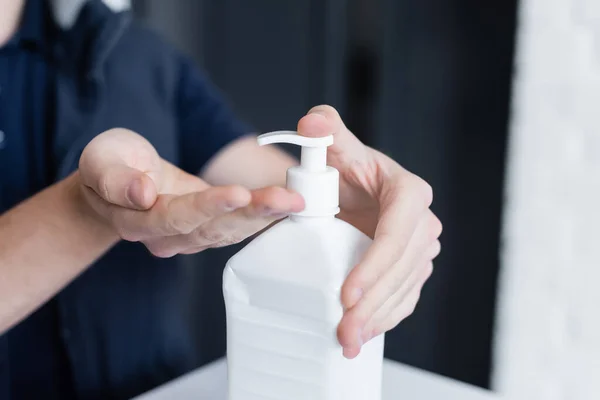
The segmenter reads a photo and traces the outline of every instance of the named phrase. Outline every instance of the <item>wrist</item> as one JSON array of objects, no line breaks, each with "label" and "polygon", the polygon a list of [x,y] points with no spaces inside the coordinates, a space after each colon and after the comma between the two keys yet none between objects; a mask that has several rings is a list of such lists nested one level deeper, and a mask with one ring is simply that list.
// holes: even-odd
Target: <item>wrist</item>
[{"label": "wrist", "polygon": [[64,180],[66,200],[71,206],[71,210],[75,217],[84,223],[87,231],[93,233],[98,240],[109,245],[114,245],[120,238],[118,234],[111,224],[99,215],[90,205],[86,200],[82,190],[83,189],[78,170]]}]

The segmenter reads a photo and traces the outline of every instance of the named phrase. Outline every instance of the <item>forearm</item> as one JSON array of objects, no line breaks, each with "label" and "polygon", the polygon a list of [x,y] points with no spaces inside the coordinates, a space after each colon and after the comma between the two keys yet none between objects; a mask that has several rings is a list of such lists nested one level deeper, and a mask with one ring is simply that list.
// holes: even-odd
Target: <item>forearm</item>
[{"label": "forearm", "polygon": [[117,236],[87,210],[78,186],[78,172],[68,178],[48,188],[0,216],[0,334],[24,318],[58,292],[90,265],[117,241]]},{"label": "forearm", "polygon": [[257,144],[256,137],[250,136],[235,141],[218,153],[208,164],[202,173],[202,178],[212,185],[240,184],[252,189],[270,186],[284,186],[286,178],[286,169],[298,163],[295,159],[283,151],[272,146],[261,147]]}]

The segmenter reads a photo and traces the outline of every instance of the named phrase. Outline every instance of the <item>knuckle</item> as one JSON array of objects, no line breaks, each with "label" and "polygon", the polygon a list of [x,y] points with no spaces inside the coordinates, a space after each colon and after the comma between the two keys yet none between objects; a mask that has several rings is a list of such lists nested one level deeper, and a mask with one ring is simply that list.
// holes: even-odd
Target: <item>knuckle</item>
[{"label": "knuckle", "polygon": [[419,292],[409,300],[409,315],[411,315],[415,312],[420,299],[420,290]]},{"label": "knuckle", "polygon": [[[439,240],[436,240],[433,245],[432,245],[430,250],[428,256],[430,260],[434,259],[440,254],[441,250],[441,244]],[[433,266],[431,262],[427,265],[433,270]]]},{"label": "knuckle", "polygon": [[129,232],[121,226],[115,226],[115,230],[119,237],[124,240],[129,241],[130,241],[128,236],[129,234]]},{"label": "knuckle", "polygon": [[213,229],[200,228],[196,230],[196,241],[202,243],[207,243],[211,246],[215,244],[226,240],[226,237],[221,231]]},{"label": "knuckle", "polygon": [[180,252],[180,254],[187,255],[195,254],[199,253],[208,249],[210,247],[202,246],[196,246],[192,247]]},{"label": "knuckle", "polygon": [[186,235],[192,233],[195,227],[190,221],[180,218],[167,217],[166,222],[166,227],[167,231],[176,234],[181,234]]},{"label": "knuckle", "polygon": [[417,303],[416,301],[411,301],[407,306],[407,314],[405,318],[409,317],[410,316],[415,312]]},{"label": "knuckle", "polygon": [[379,277],[380,273],[376,274],[365,270],[360,263],[359,265],[355,266],[347,278],[342,288],[342,292],[345,297],[350,298],[354,298],[359,293],[362,295],[365,289],[369,289]]},{"label": "knuckle", "polygon": [[111,215],[111,223],[113,227],[118,236],[123,240],[130,242],[136,242],[140,240],[139,235],[135,233],[133,229],[128,228],[123,222],[117,215]]},{"label": "knuckle", "polygon": [[398,188],[407,190],[410,196],[422,203],[424,208],[430,207],[433,202],[433,190],[430,184],[420,177],[414,174],[410,173],[406,173],[398,176]]},{"label": "knuckle", "polygon": [[401,312],[400,313],[398,322],[400,322],[406,319],[412,315],[416,309],[417,302],[418,301],[413,299],[409,299],[403,307]]},{"label": "knuckle", "polygon": [[146,244],[146,246],[152,255],[159,258],[170,258],[177,254],[177,252],[173,249],[157,244]]},{"label": "knuckle", "polygon": [[398,324],[400,323],[410,316],[412,313],[409,307],[407,306],[405,307],[403,307],[401,311],[398,315],[397,317],[396,324]]},{"label": "knuckle", "polygon": [[107,174],[103,174],[98,178],[98,182],[97,187],[99,192],[98,194],[106,201],[110,203],[112,203],[110,196],[109,183],[109,179]]},{"label": "knuckle", "polygon": [[349,325],[356,327],[364,327],[369,321],[373,313],[368,312],[367,308],[360,305],[354,309],[349,313],[348,317],[348,321]]},{"label": "knuckle", "polygon": [[419,194],[423,200],[426,207],[430,207],[433,202],[433,189],[430,184],[421,178],[417,177],[417,181],[415,185],[418,190]]},{"label": "knuckle", "polygon": [[386,298],[388,298],[392,296],[401,289],[407,278],[406,274],[401,270],[403,269],[398,268],[394,272],[390,278],[386,279],[382,279],[384,285],[383,285],[381,293],[386,295],[379,302],[384,302]]},{"label": "knuckle", "polygon": [[203,196],[195,196],[191,203],[191,207],[197,215],[207,220],[211,218],[212,216],[208,209],[209,204],[208,203],[207,197]]},{"label": "knuckle", "polygon": [[120,238],[125,241],[132,242],[136,242],[140,241],[140,235],[133,232],[133,231],[121,227],[117,229],[117,232]]},{"label": "knuckle", "polygon": [[189,234],[194,230],[194,226],[188,221],[182,218],[176,217],[166,217],[166,227],[167,231],[176,234],[181,234],[185,235]]},{"label": "knuckle", "polygon": [[441,235],[443,230],[443,226],[440,220],[435,215],[431,214],[429,221],[429,229],[430,239],[433,240],[437,240]]},{"label": "knuckle", "polygon": [[433,272],[433,264],[432,262],[428,262],[426,265],[424,273],[424,277],[425,277],[423,284],[427,281],[432,274]]},{"label": "knuckle", "polygon": [[188,234],[192,232],[195,228],[194,224],[189,220],[177,215],[173,216],[171,212],[170,205],[174,199],[171,199],[167,201],[161,201],[155,205],[155,213],[162,216],[166,216],[164,223],[167,231],[173,234]]},{"label": "knuckle", "polygon": [[176,219],[171,218],[167,218],[165,222],[166,231],[175,234],[183,233],[179,225],[179,221]]},{"label": "knuckle", "polygon": [[211,247],[216,248],[225,247],[237,244],[244,240],[243,238],[240,238],[233,236],[229,237],[227,237],[219,241],[214,243]]},{"label": "knuckle", "polygon": [[183,219],[177,218],[170,218],[168,221],[168,228],[170,231],[185,235],[189,234],[193,231],[195,227],[191,222]]}]

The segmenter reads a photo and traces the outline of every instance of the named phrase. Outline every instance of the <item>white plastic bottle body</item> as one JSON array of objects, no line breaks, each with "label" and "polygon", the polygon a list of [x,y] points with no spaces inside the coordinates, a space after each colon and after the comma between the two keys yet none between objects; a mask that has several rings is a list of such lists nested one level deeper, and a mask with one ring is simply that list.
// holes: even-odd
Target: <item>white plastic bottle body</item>
[{"label": "white plastic bottle body", "polygon": [[357,359],[345,360],[335,332],[343,314],[340,298],[340,289],[349,271],[359,261],[371,241],[364,235],[346,223],[333,218],[301,219],[297,221],[286,220],[259,237],[229,261],[224,273],[224,291],[227,313],[227,332],[229,387],[229,400],[380,400],[383,353],[383,335],[366,344]]}]

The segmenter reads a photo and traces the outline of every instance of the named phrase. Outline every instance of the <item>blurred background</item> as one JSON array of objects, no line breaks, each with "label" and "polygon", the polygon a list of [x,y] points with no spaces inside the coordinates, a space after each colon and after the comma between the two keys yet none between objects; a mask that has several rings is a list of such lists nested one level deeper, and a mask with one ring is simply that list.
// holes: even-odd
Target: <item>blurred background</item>
[{"label": "blurred background", "polygon": [[[432,185],[435,199],[432,208],[444,224],[441,252],[414,314],[386,335],[385,357],[503,394],[512,400],[600,400],[600,290],[599,245],[600,205],[600,0],[102,0],[117,11],[131,9],[136,16],[190,56],[223,93],[237,113],[259,132],[296,128],[297,121],[313,106],[325,103],[335,106],[348,126],[363,142],[385,153]],[[222,273],[227,260],[245,244],[241,244],[186,257],[188,282],[181,292],[189,294],[189,319],[194,330],[198,367],[226,355],[225,310],[222,289]],[[79,0],[54,0],[64,7],[63,20],[78,10]]]},{"label": "blurred background", "polygon": [[[336,106],[350,129],[366,143],[379,149],[431,183],[435,192],[434,211],[444,223],[443,250],[435,265],[435,273],[426,287],[416,313],[387,336],[386,357],[484,387],[490,384],[491,351],[498,268],[499,240],[517,8],[515,0],[424,0],[420,1],[400,0],[133,0],[133,11],[194,59],[224,92],[240,115],[261,132],[279,129],[295,129],[296,121],[314,105],[326,103]],[[190,257],[192,282],[196,287],[190,315],[197,329],[199,358],[206,363],[225,353],[225,316],[221,288],[222,267],[237,247]]]}]

